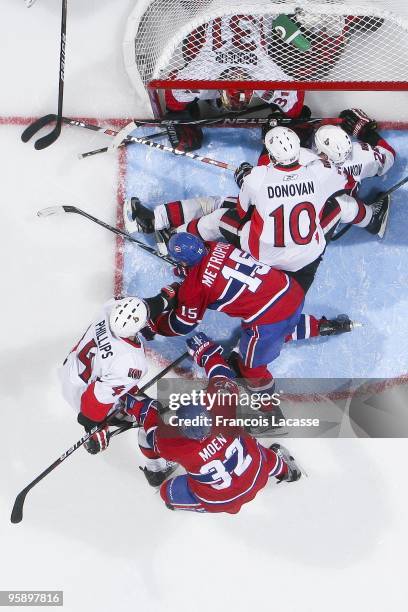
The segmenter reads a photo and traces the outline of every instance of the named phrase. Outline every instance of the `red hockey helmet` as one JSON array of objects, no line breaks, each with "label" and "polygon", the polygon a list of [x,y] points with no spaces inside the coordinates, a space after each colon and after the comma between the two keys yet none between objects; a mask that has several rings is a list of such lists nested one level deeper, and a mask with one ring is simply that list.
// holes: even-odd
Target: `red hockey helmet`
[{"label": "red hockey helmet", "polygon": [[222,72],[219,78],[220,80],[229,81],[236,81],[237,87],[221,90],[220,89],[221,106],[228,110],[238,111],[247,107],[251,101],[253,94],[252,90],[242,88],[243,83],[245,83],[251,80],[249,73],[245,70],[238,67],[228,68]]},{"label": "red hockey helmet", "polygon": [[245,109],[250,103],[253,95],[253,91],[249,90],[229,89],[221,90],[221,103],[222,107],[228,110],[237,111]]}]

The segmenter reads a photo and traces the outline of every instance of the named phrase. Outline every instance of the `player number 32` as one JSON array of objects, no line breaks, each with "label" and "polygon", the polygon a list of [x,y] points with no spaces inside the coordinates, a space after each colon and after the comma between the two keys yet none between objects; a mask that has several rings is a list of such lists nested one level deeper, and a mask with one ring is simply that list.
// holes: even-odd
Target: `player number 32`
[{"label": "player number 32", "polygon": [[213,460],[201,467],[200,472],[202,474],[208,474],[215,483],[210,485],[217,490],[228,488],[231,484],[232,480],[232,473],[240,477],[247,469],[252,462],[252,458],[248,453],[245,457],[243,445],[239,439],[235,439],[227,448],[225,452],[225,460],[230,459],[235,452],[237,455],[237,459],[236,466],[230,474],[226,469],[223,462],[217,459]]}]

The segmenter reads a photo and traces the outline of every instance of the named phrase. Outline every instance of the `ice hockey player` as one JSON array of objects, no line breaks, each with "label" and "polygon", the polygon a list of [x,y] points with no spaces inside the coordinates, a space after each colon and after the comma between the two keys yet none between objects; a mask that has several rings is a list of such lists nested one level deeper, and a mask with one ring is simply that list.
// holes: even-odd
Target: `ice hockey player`
[{"label": "ice hockey player", "polygon": [[[172,510],[186,510],[198,512],[224,512],[234,514],[245,504],[254,499],[258,492],[267,485],[270,477],[274,477],[278,482],[293,482],[300,479],[301,471],[288,450],[279,444],[273,444],[269,449],[263,446],[241,428],[233,425],[215,425],[215,416],[227,419],[236,417],[236,398],[239,390],[234,380],[234,374],[221,355],[222,347],[212,342],[204,333],[200,333],[187,340],[188,350],[197,364],[204,368],[209,381],[207,394],[222,394],[223,401],[208,411],[208,404],[193,404],[180,407],[173,415],[178,423],[165,425],[159,415],[157,402],[134,402],[129,407],[142,426],[146,437],[141,449],[147,456],[178,463],[185,469],[186,473],[167,480],[160,486],[160,494],[167,507]],[[162,481],[167,476],[163,472]]]},{"label": "ice hockey player", "polygon": [[[144,348],[139,332],[143,328],[150,317],[157,317],[160,312],[175,305],[175,290],[170,286],[163,288],[158,295],[144,301],[137,297],[129,297],[118,300],[112,299],[104,304],[98,316],[91,324],[85,333],[66,358],[59,373],[64,397],[78,414],[78,421],[88,431],[105,419],[108,414],[129,391],[136,393],[140,379],[144,376],[147,370]],[[107,426],[102,431],[92,436],[84,446],[91,455],[106,449],[109,441]]]},{"label": "ice hockey player", "polygon": [[[151,231],[169,227],[178,227],[177,231],[187,231],[195,234],[205,240],[217,240],[221,237],[250,254],[258,261],[291,273],[307,292],[312,283],[326,246],[322,223],[331,213],[331,207],[325,204],[334,195],[343,193],[353,188],[355,181],[327,160],[318,159],[303,167],[299,162],[301,150],[299,138],[293,130],[283,127],[275,127],[267,133],[265,140],[271,162],[269,166],[249,167],[244,163],[236,170],[236,179],[241,188],[238,198],[207,197],[159,206],[154,210],[154,219],[151,211],[135,199],[125,202],[125,223],[128,231]],[[191,222],[186,223],[186,215]]]},{"label": "ice hockey player", "polygon": [[[320,127],[315,133],[313,149],[320,155],[339,166],[347,173],[353,177],[357,184],[351,194],[344,194],[336,198],[338,206],[337,215],[334,209],[331,216],[329,225],[324,227],[325,231],[335,227],[339,220],[343,223],[350,223],[358,227],[364,228],[372,234],[382,233],[389,213],[390,196],[380,198],[372,205],[368,205],[359,198],[356,192],[358,185],[366,178],[385,175],[394,164],[396,153],[392,146],[376,132],[376,122],[371,119],[361,109],[350,109],[341,112],[340,116],[343,120],[342,127],[330,125]],[[358,141],[351,141],[349,135],[357,137]]]},{"label": "ice hockey player", "polygon": [[[199,101],[205,101],[214,110],[227,112],[243,110],[248,107],[253,99],[258,99],[259,104],[264,103],[268,104],[272,113],[271,118],[282,117],[296,118],[301,117],[310,118],[310,109],[304,105],[304,92],[276,90],[245,90],[234,88],[221,90],[166,90],[165,94],[166,110],[165,119],[197,120],[201,115]],[[191,151],[201,147],[203,135],[202,129],[198,126],[190,125],[172,125],[168,133],[172,147],[186,151]],[[219,78],[226,81],[251,81],[249,73],[241,68],[229,68],[222,73]]]},{"label": "ice hockey player", "polygon": [[171,238],[168,246],[171,257],[184,268],[185,277],[177,291],[177,306],[163,313],[151,323],[151,331],[166,336],[185,335],[193,331],[203,318],[207,309],[216,310],[241,320],[241,332],[238,351],[233,358],[239,377],[245,379],[248,389],[255,392],[263,391],[273,393],[274,380],[267,366],[277,358],[286,339],[293,338],[300,339],[313,336],[338,334],[353,330],[353,324],[347,316],[330,321],[302,314],[305,291],[297,281],[282,271],[274,269],[255,260],[248,254],[232,245],[220,242],[203,243],[201,239],[189,233],[176,233]]},{"label": "ice hockey player", "polygon": [[[335,125],[324,125],[317,129],[312,136],[312,150],[302,147],[299,158],[301,165],[306,165],[316,159],[316,154],[342,168],[345,173],[353,177],[355,184],[350,193],[345,193],[329,203],[326,210],[330,214],[325,214],[321,222],[327,241],[333,234],[338,223],[349,223],[361,228],[365,228],[369,233],[377,235],[382,232],[388,216],[389,197],[369,205],[357,197],[356,193],[359,185],[363,179],[375,176],[382,176],[392,167],[396,154],[393,148],[376,131],[376,122],[371,119],[361,109],[349,109],[341,112],[339,117],[343,119],[343,127]],[[270,160],[266,146],[258,161],[258,165],[270,165]],[[252,166],[244,162],[241,167],[241,175],[239,180],[242,181],[245,174],[250,172]],[[352,142],[349,135],[359,138],[358,142]]]}]

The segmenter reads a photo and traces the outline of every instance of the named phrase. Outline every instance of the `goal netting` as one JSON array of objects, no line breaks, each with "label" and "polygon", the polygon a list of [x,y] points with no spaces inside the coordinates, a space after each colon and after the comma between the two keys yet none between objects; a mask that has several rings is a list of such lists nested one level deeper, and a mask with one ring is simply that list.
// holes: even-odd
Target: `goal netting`
[{"label": "goal netting", "polygon": [[221,89],[230,86],[259,89],[320,89],[379,90],[408,89],[408,2],[401,0],[300,0],[293,2],[286,0],[249,0],[242,2],[227,0],[139,0],[128,20],[124,43],[124,56],[126,68],[137,93],[166,88],[183,89]]}]

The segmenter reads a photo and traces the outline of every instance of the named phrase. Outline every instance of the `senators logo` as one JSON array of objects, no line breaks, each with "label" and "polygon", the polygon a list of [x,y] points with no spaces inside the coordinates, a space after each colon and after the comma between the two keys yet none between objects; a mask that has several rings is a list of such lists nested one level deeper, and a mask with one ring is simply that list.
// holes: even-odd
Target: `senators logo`
[{"label": "senators logo", "polygon": [[142,371],[138,369],[130,368],[128,372],[128,377],[136,379],[138,379],[141,377],[142,373]]}]

